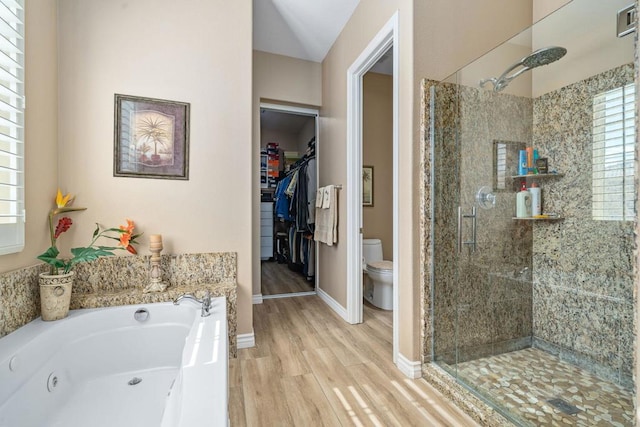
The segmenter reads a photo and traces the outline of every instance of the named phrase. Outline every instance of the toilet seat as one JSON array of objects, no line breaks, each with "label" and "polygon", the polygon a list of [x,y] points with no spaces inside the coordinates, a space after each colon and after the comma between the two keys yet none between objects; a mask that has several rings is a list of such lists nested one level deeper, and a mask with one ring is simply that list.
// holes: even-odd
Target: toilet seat
[{"label": "toilet seat", "polygon": [[374,261],[367,264],[367,269],[374,272],[383,273],[392,273],[393,271],[393,261],[383,260],[381,261]]}]

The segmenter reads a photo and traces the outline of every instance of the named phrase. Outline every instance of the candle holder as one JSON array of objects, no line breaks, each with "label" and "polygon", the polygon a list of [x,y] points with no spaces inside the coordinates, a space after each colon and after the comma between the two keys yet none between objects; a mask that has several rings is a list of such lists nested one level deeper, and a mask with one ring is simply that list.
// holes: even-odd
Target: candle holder
[{"label": "candle holder", "polygon": [[152,254],[150,260],[150,284],[142,290],[144,293],[159,292],[166,290],[168,284],[162,283],[162,274],[160,265],[161,263],[161,258],[160,254],[163,248],[161,241],[152,241],[150,244],[150,251]]}]

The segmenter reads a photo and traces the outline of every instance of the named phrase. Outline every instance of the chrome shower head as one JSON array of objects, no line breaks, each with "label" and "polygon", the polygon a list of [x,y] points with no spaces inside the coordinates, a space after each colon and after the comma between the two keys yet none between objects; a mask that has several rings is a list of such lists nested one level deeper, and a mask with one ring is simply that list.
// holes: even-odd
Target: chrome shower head
[{"label": "chrome shower head", "polygon": [[567,53],[567,49],[562,47],[550,46],[537,50],[524,58],[520,61],[521,65],[529,69],[535,68],[540,66],[547,65],[560,59]]},{"label": "chrome shower head", "polygon": [[[566,48],[554,46],[550,46],[544,48],[538,49],[514,64],[504,71],[500,77],[496,78],[490,78],[484,79],[479,82],[480,87],[484,87],[487,82],[491,82],[494,85],[493,90],[497,92],[501,91],[508,86],[511,80],[515,79],[521,74],[527,71],[540,66],[547,65],[560,59],[568,52]],[[523,67],[519,70],[510,76],[507,75],[518,67]]]}]

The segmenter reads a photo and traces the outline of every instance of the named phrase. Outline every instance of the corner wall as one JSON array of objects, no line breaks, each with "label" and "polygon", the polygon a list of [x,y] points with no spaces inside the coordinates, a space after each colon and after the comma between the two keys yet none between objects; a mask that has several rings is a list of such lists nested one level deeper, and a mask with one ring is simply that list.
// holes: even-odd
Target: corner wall
[{"label": "corner wall", "polygon": [[[76,245],[86,244],[96,222],[115,227],[129,217],[136,222],[137,230],[145,233],[141,239],[140,252],[146,255],[149,234],[163,233],[166,254],[205,252],[236,252],[238,256],[238,333],[252,333],[252,239],[251,166],[252,8],[250,0],[228,2],[220,0],[203,1],[138,0],[134,2],[107,2],[99,0],[59,0],[59,151],[60,185],[64,190],[77,194],[77,204],[89,209],[75,214],[74,228],[64,241]],[[114,93],[189,102],[191,106],[190,131],[189,181],[113,177]]]},{"label": "corner wall", "polygon": [[565,176],[541,183],[544,209],[549,212],[560,212],[565,219],[556,223],[533,223],[533,323],[534,345],[566,358],[600,376],[627,387],[632,387],[633,344],[634,242],[633,221],[605,221],[593,219],[592,211],[593,106],[593,97],[601,93],[633,83],[635,72],[632,63],[593,76],[536,98],[533,102],[533,146],[538,148],[542,157],[549,157],[549,166]]}]

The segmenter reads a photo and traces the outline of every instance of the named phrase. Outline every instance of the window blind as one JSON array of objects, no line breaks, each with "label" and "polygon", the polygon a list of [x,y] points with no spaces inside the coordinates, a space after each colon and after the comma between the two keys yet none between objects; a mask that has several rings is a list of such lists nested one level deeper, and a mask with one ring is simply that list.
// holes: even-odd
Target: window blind
[{"label": "window blind", "polygon": [[24,0],[0,0],[0,254],[19,252],[24,246],[24,78]]},{"label": "window blind", "polygon": [[593,143],[592,210],[593,220],[633,220],[635,216],[634,207],[635,120],[635,88],[633,83],[625,86],[601,93],[595,96],[593,102]]},{"label": "window blind", "polygon": [[507,147],[506,143],[496,143],[495,148],[496,172],[496,190],[502,190],[506,189],[507,165]]}]

